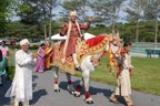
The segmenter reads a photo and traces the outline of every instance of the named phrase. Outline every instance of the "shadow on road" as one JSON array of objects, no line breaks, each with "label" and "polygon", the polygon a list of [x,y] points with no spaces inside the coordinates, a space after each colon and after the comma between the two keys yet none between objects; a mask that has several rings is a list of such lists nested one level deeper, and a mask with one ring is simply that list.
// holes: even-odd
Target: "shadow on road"
[{"label": "shadow on road", "polygon": [[[93,87],[95,86],[90,86],[90,91],[92,95],[96,95],[100,93],[104,95],[104,98],[105,96],[108,100],[109,98],[110,97],[112,93],[112,89],[103,88]],[[60,89],[67,90],[67,81],[61,81],[59,85],[60,87]],[[124,104],[125,106],[125,102],[123,98],[122,97],[118,97],[118,99],[120,103],[120,104]],[[77,80],[73,82],[74,86],[78,85],[80,82],[80,80]],[[84,89],[81,89],[81,93],[83,94],[84,93]]]},{"label": "shadow on road", "polygon": [[34,103],[38,102],[39,99],[43,96],[44,96],[48,94],[46,90],[45,89],[41,89],[39,90],[34,92],[33,95],[33,99],[31,100],[31,104],[36,104]]},{"label": "shadow on road", "polygon": [[33,83],[37,78],[38,80],[38,76],[36,75],[32,75],[32,79]]},{"label": "shadow on road", "polygon": [[[113,90],[109,89],[105,88],[107,89],[95,87],[91,86],[90,89],[91,94],[94,95],[98,95],[96,94],[101,93],[109,100],[110,95],[111,97],[112,91]],[[120,104],[122,104],[126,105],[124,99],[122,97],[118,97],[118,100]]]},{"label": "shadow on road", "polygon": [[8,90],[11,84],[11,82],[9,81],[5,81],[3,86],[0,86],[0,106],[9,105],[10,105],[10,98],[6,97],[5,98],[5,94]]},{"label": "shadow on road", "polygon": [[[90,86],[90,91],[92,95],[97,95],[95,94],[102,93],[105,97],[109,97],[111,95],[112,91],[109,89],[99,88],[92,86]],[[59,85],[61,89],[66,90],[67,90],[67,82],[63,81],[62,82],[61,81]],[[75,80],[77,81],[73,82],[74,86],[78,85],[80,82],[80,80]],[[81,91],[83,94],[84,90],[84,89],[82,89]]]}]

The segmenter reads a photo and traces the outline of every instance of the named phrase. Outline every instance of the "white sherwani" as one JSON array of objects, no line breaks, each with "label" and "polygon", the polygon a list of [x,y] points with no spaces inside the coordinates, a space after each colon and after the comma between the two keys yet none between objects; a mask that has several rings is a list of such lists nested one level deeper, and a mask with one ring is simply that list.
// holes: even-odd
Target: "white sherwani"
[{"label": "white sherwani", "polygon": [[125,54],[125,56],[123,62],[123,69],[121,73],[118,78],[118,85],[119,85],[116,89],[115,94],[118,95],[125,96],[129,96],[131,93],[131,88],[130,77],[129,68],[133,67],[131,64],[131,58],[129,54]]},{"label": "white sherwani", "polygon": [[22,50],[20,50],[16,52],[15,57],[15,61],[16,67],[15,74],[12,84],[11,88],[11,92],[10,96],[12,97],[14,96],[16,100],[21,101],[23,102],[27,100],[31,100],[32,98],[32,68],[33,70],[32,66],[33,62],[32,55],[31,53],[27,53]]}]

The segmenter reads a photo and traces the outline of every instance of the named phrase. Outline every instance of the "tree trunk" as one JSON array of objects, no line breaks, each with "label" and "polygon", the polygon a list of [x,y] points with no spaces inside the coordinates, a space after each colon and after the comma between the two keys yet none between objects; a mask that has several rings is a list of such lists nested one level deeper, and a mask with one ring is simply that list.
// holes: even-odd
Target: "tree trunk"
[{"label": "tree trunk", "polygon": [[156,18],[155,23],[155,35],[154,42],[157,43],[158,31],[158,20]]},{"label": "tree trunk", "polygon": [[115,35],[116,31],[115,26],[115,22],[116,10],[114,6],[113,9],[114,12],[112,16],[112,34]]},{"label": "tree trunk", "polygon": [[139,42],[139,20],[137,20],[136,25],[136,35],[135,42]]},{"label": "tree trunk", "polygon": [[51,40],[51,31],[52,33],[51,26],[52,28],[51,23],[52,22],[51,15],[51,11],[50,9],[50,13],[49,26],[49,43]]},{"label": "tree trunk", "polygon": [[112,22],[112,33],[114,36],[116,32],[115,31],[115,24],[116,23]]},{"label": "tree trunk", "polygon": [[52,0],[50,2],[49,13],[50,18],[49,16],[50,19],[49,20],[49,43],[51,40],[52,28]]},{"label": "tree trunk", "polygon": [[46,25],[44,23],[44,38],[46,42],[47,38],[47,34],[46,31],[47,33],[46,29]]}]

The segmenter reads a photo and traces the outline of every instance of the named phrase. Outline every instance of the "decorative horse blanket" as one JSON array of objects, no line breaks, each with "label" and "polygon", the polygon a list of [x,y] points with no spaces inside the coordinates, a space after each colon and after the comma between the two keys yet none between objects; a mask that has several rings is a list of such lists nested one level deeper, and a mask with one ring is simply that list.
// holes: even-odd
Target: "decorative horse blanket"
[{"label": "decorative horse blanket", "polygon": [[[80,64],[83,59],[84,58],[89,55],[94,55],[101,52],[102,51],[103,51],[106,46],[109,42],[108,37],[105,35],[98,35],[85,41],[78,41],[78,45],[76,47],[77,60],[78,60]],[[60,43],[58,43],[54,45],[54,57],[53,66],[58,66],[61,71],[66,72],[71,74],[75,74],[75,66],[73,62],[73,60],[71,56],[70,57],[66,57],[66,59],[65,63],[62,63],[63,53],[63,46],[60,45]]]}]

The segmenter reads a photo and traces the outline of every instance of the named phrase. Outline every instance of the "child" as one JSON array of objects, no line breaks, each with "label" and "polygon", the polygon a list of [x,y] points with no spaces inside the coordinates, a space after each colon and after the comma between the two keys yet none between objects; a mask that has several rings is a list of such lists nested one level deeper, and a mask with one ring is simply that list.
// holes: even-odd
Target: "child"
[{"label": "child", "polygon": [[124,45],[121,51],[122,64],[122,68],[120,74],[118,75],[117,82],[117,86],[115,92],[113,93],[112,94],[109,99],[110,99],[111,102],[118,103],[117,96],[123,96],[127,105],[128,106],[133,106],[133,103],[131,97],[130,98],[131,93],[131,89],[130,76],[131,71],[133,68],[133,66],[131,64],[131,60],[129,52],[131,48],[131,43],[127,42],[129,43],[124,43]]}]

